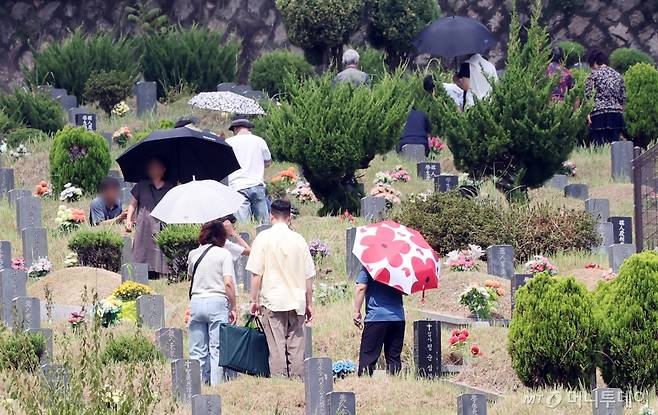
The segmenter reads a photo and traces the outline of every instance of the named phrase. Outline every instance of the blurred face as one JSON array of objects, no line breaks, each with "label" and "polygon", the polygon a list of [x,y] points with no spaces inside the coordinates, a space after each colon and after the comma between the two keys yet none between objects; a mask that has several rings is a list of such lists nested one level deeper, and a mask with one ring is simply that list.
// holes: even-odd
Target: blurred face
[{"label": "blurred face", "polygon": [[466,77],[461,78],[456,75],[453,78],[454,83],[458,86],[464,91],[468,91],[470,87],[470,78],[466,78]]},{"label": "blurred face", "polygon": [[106,205],[107,206],[113,206],[117,201],[119,197],[119,188],[111,186],[109,186],[101,192],[101,197]]},{"label": "blurred face", "polygon": [[150,160],[147,166],[147,175],[153,180],[159,180],[163,179],[165,174],[166,170],[165,166],[158,160]]}]

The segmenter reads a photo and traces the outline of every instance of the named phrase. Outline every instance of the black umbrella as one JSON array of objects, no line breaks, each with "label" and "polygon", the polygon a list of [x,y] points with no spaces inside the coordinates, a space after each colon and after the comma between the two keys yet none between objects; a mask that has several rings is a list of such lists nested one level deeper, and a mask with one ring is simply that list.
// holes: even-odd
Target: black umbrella
[{"label": "black umbrella", "polygon": [[484,53],[489,50],[495,45],[496,41],[489,29],[481,23],[471,18],[459,16],[452,16],[442,18],[432,23],[421,31],[417,36],[413,43],[419,53],[425,53],[450,59],[458,56],[476,53]]},{"label": "black umbrella", "polygon": [[140,142],[133,145],[116,159],[120,167],[125,181],[134,182],[148,178],[146,174],[146,164],[149,159],[155,157],[160,158],[167,164],[167,181],[184,183],[191,181],[193,177],[197,180],[204,180],[208,179],[219,181],[241,168],[230,145],[217,135],[194,128],[185,127],[155,131]]}]

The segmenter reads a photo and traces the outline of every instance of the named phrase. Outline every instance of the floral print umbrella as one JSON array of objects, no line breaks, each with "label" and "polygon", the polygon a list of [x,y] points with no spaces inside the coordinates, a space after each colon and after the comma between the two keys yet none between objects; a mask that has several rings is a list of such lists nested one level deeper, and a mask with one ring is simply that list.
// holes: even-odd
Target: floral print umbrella
[{"label": "floral print umbrella", "polygon": [[411,294],[429,289],[438,288],[438,279],[440,272],[441,261],[419,232],[391,221],[386,221],[357,228],[354,246],[352,251],[375,280],[397,289],[406,294]]},{"label": "floral print umbrella", "polygon": [[261,115],[265,114],[263,108],[254,100],[229,91],[221,91],[217,92],[202,92],[190,99],[187,103],[198,108],[235,114],[248,115]]}]

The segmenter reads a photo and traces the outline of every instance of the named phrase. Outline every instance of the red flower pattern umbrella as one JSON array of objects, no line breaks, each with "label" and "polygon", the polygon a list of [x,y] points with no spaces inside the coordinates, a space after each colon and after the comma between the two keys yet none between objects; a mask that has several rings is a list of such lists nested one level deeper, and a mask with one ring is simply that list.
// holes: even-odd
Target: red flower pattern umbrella
[{"label": "red flower pattern umbrella", "polygon": [[438,288],[438,279],[440,272],[441,261],[419,232],[391,221],[386,221],[357,228],[355,242],[352,252],[375,280],[397,289],[406,294],[411,294],[429,289]]}]

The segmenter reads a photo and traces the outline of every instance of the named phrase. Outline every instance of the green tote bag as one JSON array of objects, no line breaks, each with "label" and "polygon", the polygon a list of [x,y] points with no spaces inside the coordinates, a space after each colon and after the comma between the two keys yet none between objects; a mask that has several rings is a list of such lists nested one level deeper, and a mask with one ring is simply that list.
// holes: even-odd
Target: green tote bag
[{"label": "green tote bag", "polygon": [[[219,365],[237,372],[253,376],[266,377],[270,377],[269,358],[269,351],[265,335],[261,324],[258,318],[251,316],[245,327],[223,323],[219,326],[220,348]],[[252,321],[256,322],[256,328],[249,328]]]}]

